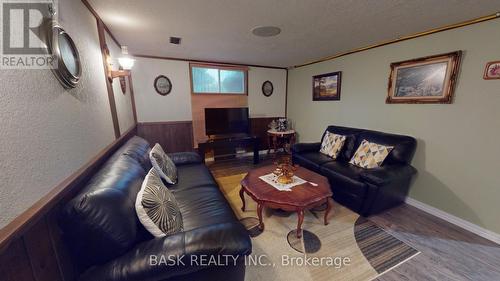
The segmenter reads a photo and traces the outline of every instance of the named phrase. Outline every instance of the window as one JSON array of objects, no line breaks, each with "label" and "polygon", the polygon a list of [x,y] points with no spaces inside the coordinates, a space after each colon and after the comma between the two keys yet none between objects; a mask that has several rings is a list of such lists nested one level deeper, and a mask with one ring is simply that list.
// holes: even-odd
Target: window
[{"label": "window", "polygon": [[247,68],[243,67],[222,66],[216,65],[208,65],[190,64],[191,78],[191,86],[193,94],[240,94],[244,95],[247,94]]}]

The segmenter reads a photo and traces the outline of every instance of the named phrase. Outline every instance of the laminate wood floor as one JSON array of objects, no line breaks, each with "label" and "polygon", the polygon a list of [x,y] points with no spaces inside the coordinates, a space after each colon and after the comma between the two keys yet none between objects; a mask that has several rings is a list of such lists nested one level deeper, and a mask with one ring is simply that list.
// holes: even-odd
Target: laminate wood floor
[{"label": "laminate wood floor", "polygon": [[[500,245],[483,238],[409,205],[404,204],[368,219],[381,227],[400,240],[405,242],[422,253],[379,277],[377,281],[416,280],[482,280],[489,281],[500,280]],[[207,164],[215,177],[229,176],[246,172],[253,168],[273,163],[273,158],[266,156],[262,156],[262,161],[257,165],[253,165],[251,157],[232,159],[214,162]]]}]

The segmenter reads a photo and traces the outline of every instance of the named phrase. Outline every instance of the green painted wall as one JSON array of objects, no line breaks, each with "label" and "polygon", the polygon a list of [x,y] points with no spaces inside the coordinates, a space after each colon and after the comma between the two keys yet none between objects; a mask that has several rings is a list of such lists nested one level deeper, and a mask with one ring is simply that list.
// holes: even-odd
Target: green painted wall
[{"label": "green painted wall", "polygon": [[[395,133],[412,135],[418,139],[418,148],[412,164],[420,171],[410,193],[412,198],[437,208],[500,234],[500,134],[500,80],[482,80],[484,68],[487,61],[500,60],[500,19],[486,22],[410,40],[342,57],[334,60],[294,69],[289,72],[288,114],[298,132],[300,142],[318,141],[327,125],[331,124],[365,128]],[[453,104],[407,105],[385,104],[390,63],[415,58],[454,51],[464,50]],[[333,71],[342,71],[341,101],[312,101],[312,76]]]}]

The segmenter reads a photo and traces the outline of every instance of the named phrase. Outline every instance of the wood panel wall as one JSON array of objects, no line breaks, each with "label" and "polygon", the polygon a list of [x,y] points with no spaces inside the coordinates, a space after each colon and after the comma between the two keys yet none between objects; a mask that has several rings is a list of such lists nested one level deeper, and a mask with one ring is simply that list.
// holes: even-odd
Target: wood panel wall
[{"label": "wood panel wall", "polygon": [[193,121],[172,121],[170,122],[152,122],[138,123],[137,128],[137,135],[147,140],[152,146],[156,143],[158,143],[164,148],[166,152],[175,152],[192,151],[194,150],[193,139]]},{"label": "wood panel wall", "polygon": [[192,94],[191,99],[193,122],[193,126],[194,144],[196,148],[200,142],[204,142],[208,139],[205,133],[205,108],[225,108],[244,107],[248,107],[248,95],[222,95],[200,94]]},{"label": "wood panel wall", "polygon": [[269,147],[269,141],[267,135],[268,126],[271,121],[279,118],[281,117],[253,117],[255,118],[250,118],[251,126],[250,131],[251,135],[254,135],[260,138],[260,150],[267,150]]}]

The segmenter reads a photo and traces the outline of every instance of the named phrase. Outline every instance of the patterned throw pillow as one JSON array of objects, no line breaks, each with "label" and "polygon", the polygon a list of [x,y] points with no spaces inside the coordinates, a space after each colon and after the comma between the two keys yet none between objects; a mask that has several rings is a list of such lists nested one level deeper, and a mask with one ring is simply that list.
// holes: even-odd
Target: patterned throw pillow
[{"label": "patterned throw pillow", "polygon": [[163,183],[160,177],[154,168],[151,168],[144,180],[136,199],[135,208],[139,219],[146,229],[155,237],[161,237],[183,231],[183,225],[182,216],[176,200],[171,192]]},{"label": "patterned throw pillow", "polygon": [[174,163],[166,153],[165,153],[160,144],[157,143],[150,151],[149,157],[154,168],[160,176],[162,178],[169,184],[177,184],[177,171],[176,167]]},{"label": "patterned throw pillow", "polygon": [[334,134],[327,131],[322,142],[320,152],[331,157],[331,158],[336,159],[338,156],[346,140],[346,136]]},{"label": "patterned throw pillow", "polygon": [[385,159],[389,154],[393,148],[392,146],[386,146],[370,142],[366,140],[363,140],[352,158],[349,163],[357,166],[362,168],[369,169],[373,168],[380,167]]}]

